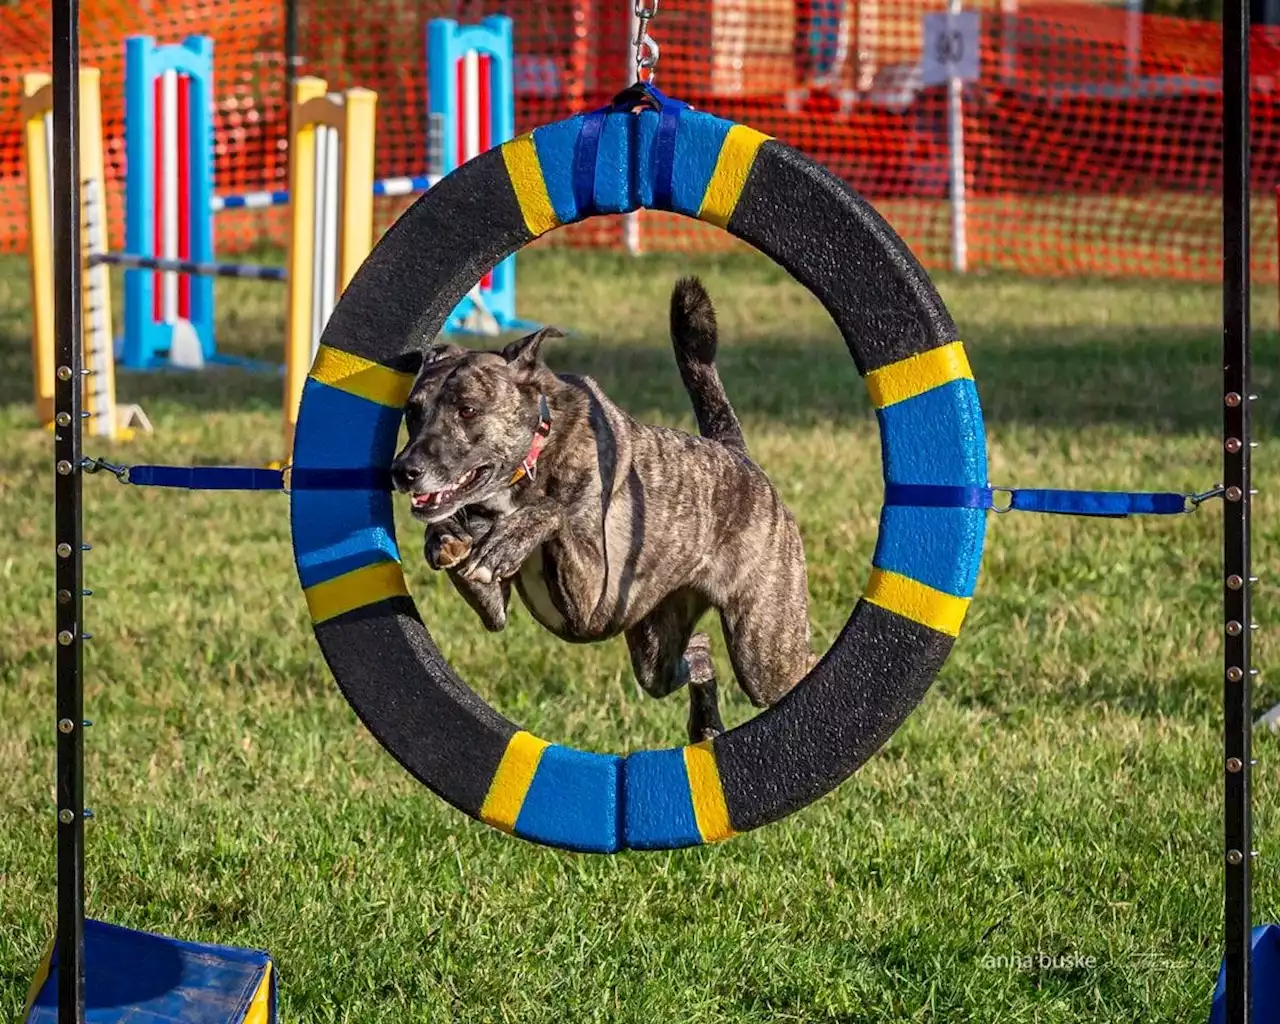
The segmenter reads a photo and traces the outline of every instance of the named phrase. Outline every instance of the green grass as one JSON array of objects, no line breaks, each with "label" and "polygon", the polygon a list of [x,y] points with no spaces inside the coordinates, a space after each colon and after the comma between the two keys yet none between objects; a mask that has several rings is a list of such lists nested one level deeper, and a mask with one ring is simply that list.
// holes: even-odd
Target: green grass
[{"label": "green grass", "polygon": [[[1221,950],[1219,509],[1171,520],[1117,522],[1024,516],[992,517],[982,579],[965,629],[935,688],[887,747],[837,792],[784,822],[714,848],[602,858],[564,854],[518,842],[460,816],[410,780],[359,725],[335,689],[313,643],[291,565],[285,500],[279,496],[136,493],[103,479],[87,481],[89,674],[88,903],[92,915],[184,937],[268,947],[279,960],[285,1021],[606,1021],[1053,1022],[1205,1019]],[[721,308],[724,373],[754,450],[799,518],[807,547],[815,640],[828,644],[865,582],[880,498],[878,439],[862,388],[825,312],[785,276],[757,257],[652,261],[537,250],[521,258],[522,313],[575,329],[548,353],[554,366],[592,373],[625,408],[650,421],[692,425],[664,337],[666,294],[677,272],[702,272]],[[1213,287],[972,277],[939,282],[970,350],[987,416],[993,480],[1026,485],[1201,489],[1218,478],[1218,293]],[[0,569],[5,616],[0,663],[0,1018],[15,1018],[53,921],[51,444],[30,422],[26,268],[12,257],[0,264]],[[488,636],[444,583],[408,557],[411,586],[443,652],[486,699],[537,734],[590,749],[624,751],[682,740],[684,698],[655,702],[637,693],[622,644],[563,646],[518,611],[506,633]],[[134,461],[262,462],[279,455],[279,380],[235,372],[121,378],[120,397],[146,406],[157,434],[107,454]],[[1269,619],[1280,521],[1271,511],[1279,479],[1266,455],[1276,430],[1276,292],[1258,298],[1259,618]],[[227,349],[268,358],[280,350],[282,297],[268,286],[218,284],[221,337]],[[1280,917],[1274,865],[1277,741],[1258,737],[1258,919]],[[1071,969],[1012,960],[1037,955],[1090,958]],[[1276,661],[1275,632],[1257,633],[1259,664]],[[731,723],[752,713],[736,693],[725,701]],[[402,547],[416,553],[419,535],[403,520]],[[1263,676],[1258,705],[1280,699]]]}]

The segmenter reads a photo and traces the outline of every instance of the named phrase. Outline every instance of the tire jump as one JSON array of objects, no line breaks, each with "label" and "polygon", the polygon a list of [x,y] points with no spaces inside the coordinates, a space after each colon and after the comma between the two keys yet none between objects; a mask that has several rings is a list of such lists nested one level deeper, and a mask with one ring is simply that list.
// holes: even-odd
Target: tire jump
[{"label": "tire jump", "polygon": [[[387,471],[393,457],[404,405],[425,347],[469,288],[503,259],[555,228],[594,216],[647,208],[674,212],[714,224],[769,256],[815,295],[835,320],[878,413],[886,487],[987,488],[985,432],[976,388],[952,319],[926,273],[884,219],[842,181],[795,150],[748,127],[685,108],[649,87],[632,87],[609,108],[535,129],[463,165],[415,203],[376,246],[335,308],[303,391],[295,439],[293,470]],[[391,495],[383,490],[294,490],[290,502],[295,561],[321,650],[342,691],[370,731],[411,774],[461,811],[521,838],[564,849],[608,853],[629,849],[668,849],[718,841],[781,819],[834,789],[879,749],[925,696],[959,633],[978,576],[985,531],[985,507],[883,507],[869,581],[832,649],[785,698],[750,721],[702,744],[616,756],[575,750],[534,737],[493,710],[445,663],[408,592],[395,542]]]}]

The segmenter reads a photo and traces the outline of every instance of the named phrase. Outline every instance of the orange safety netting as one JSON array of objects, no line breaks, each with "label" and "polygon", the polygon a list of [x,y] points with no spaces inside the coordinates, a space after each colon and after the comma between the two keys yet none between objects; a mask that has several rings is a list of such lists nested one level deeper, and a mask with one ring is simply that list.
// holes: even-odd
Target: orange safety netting
[{"label": "orange safety netting", "polygon": [[[981,76],[963,89],[968,266],[1047,274],[1114,274],[1213,280],[1220,275],[1220,25],[1144,15],[1092,3],[983,1],[964,5],[981,13]],[[928,267],[946,267],[951,259],[946,85],[921,85],[922,15],[944,9],[940,0],[665,0],[651,30],[661,46],[658,85],[695,106],[754,126],[816,157],[872,200]],[[421,174],[426,170],[426,23],[439,15],[468,21],[503,12],[515,20],[518,131],[602,103],[630,80],[630,0],[528,0],[467,4],[438,0],[297,0],[300,72],[325,77],[334,88],[362,85],[379,92],[377,175]],[[83,0],[83,63],[102,69],[114,243],[122,239],[120,177],[123,173],[123,39],[146,32],[167,43],[200,32],[215,39],[216,180],[219,193],[286,187],[285,10],[284,0]],[[21,72],[47,69],[47,0],[21,0],[0,10],[0,247],[19,251],[26,241],[19,105]],[[1278,265],[1270,189],[1280,177],[1280,29],[1256,28],[1253,37],[1253,162],[1256,272],[1274,278]],[[569,241],[654,251],[724,246],[727,238],[712,228],[666,215],[645,213],[628,222],[613,217],[568,229]],[[217,246],[224,253],[283,239],[284,213],[276,210],[219,213]],[[405,203],[390,199],[379,209],[383,226]]]}]

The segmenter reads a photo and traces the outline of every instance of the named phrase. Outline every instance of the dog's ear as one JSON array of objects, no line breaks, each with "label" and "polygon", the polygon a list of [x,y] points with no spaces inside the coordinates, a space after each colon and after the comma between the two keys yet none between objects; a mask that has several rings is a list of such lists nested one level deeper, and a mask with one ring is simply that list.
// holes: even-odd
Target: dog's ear
[{"label": "dog's ear", "polygon": [[564,333],[557,328],[548,326],[508,344],[502,351],[503,358],[517,370],[531,370],[538,360],[541,345],[545,339],[564,337]]},{"label": "dog's ear", "polygon": [[440,343],[429,345],[423,353],[422,366],[425,367],[443,360],[464,354],[466,350],[462,347],[451,343]]},{"label": "dog's ear", "polygon": [[450,343],[430,344],[423,350],[415,382],[415,388],[419,386],[441,372],[445,368],[440,365],[446,361],[465,354],[466,348]]}]

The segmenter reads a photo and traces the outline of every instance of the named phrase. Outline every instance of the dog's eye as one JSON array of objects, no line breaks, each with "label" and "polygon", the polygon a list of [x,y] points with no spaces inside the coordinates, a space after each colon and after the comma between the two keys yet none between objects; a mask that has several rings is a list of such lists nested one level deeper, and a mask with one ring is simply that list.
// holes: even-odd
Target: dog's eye
[{"label": "dog's eye", "polygon": [[477,415],[477,411],[473,406],[465,405],[458,408],[458,414],[461,419],[466,420],[471,420]]}]

